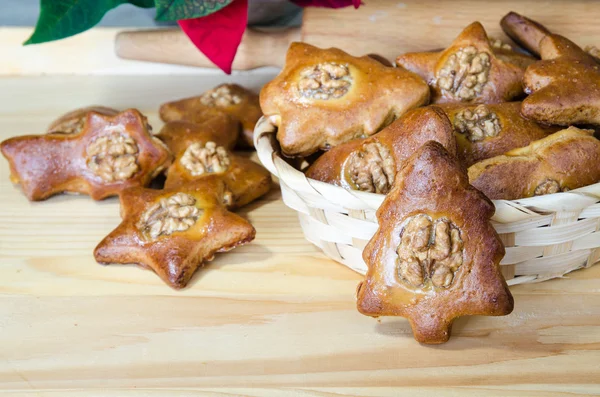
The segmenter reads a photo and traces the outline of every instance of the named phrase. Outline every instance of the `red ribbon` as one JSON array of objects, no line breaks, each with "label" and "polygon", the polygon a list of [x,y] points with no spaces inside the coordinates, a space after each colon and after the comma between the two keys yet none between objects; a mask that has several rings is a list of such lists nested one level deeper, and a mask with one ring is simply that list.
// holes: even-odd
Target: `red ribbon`
[{"label": "red ribbon", "polygon": [[[203,17],[178,21],[179,26],[197,48],[215,64],[227,74],[231,74],[232,64],[247,24],[248,16],[248,0],[234,0],[232,3],[218,11]],[[361,5],[361,0],[290,0],[302,7],[310,6],[336,8],[351,6],[357,8]]]}]

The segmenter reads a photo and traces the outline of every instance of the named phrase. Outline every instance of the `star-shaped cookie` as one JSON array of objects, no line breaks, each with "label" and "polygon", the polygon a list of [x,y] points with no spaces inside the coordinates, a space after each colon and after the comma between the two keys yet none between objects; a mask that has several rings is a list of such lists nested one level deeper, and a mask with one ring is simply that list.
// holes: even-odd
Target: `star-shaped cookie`
[{"label": "star-shaped cookie", "polygon": [[471,105],[457,104],[443,104],[437,105],[445,111],[454,127],[459,150],[459,157],[467,167],[485,159],[503,154],[513,149],[526,146],[532,142],[544,138],[549,134],[558,131],[561,127],[544,126],[525,118],[521,114],[521,102],[506,102],[508,103]]},{"label": "star-shaped cookie", "polygon": [[359,285],[357,307],[361,313],[371,316],[404,316],[410,321],[415,339],[422,343],[434,344],[446,342],[449,338],[452,324],[455,318],[467,315],[507,315],[513,310],[513,299],[499,269],[499,263],[504,255],[504,246],[489,221],[494,212],[494,206],[483,194],[469,185],[466,173],[462,165],[437,142],[428,142],[415,153],[400,172],[392,189],[376,213],[380,228],[364,249],[363,256],[368,268],[365,281]]},{"label": "star-shaped cookie", "polygon": [[206,92],[199,96],[166,103],[160,107],[160,116],[164,122],[182,120],[198,123],[203,123],[207,118],[212,117],[216,113],[222,113],[230,116],[237,124],[239,131],[239,138],[238,143],[243,147],[253,147],[253,131],[258,120],[262,115],[258,95],[236,84],[222,84]]},{"label": "star-shaped cookie", "polygon": [[600,125],[600,65],[594,57],[569,40],[559,35],[551,34],[544,37],[540,43],[540,52],[541,60],[528,67],[524,76],[523,83],[526,92],[530,94],[523,102],[521,111],[525,116],[541,123],[562,125],[583,124],[591,124]]},{"label": "star-shaped cookie", "polygon": [[88,194],[94,199],[98,200],[117,194],[125,188],[135,186],[145,186],[170,163],[171,154],[161,141],[155,138],[149,133],[146,119],[138,110],[130,109],[113,116],[109,116],[94,112],[89,112],[83,129],[78,133],[67,134],[61,133],[53,133],[36,136],[24,136],[8,139],[0,144],[0,149],[9,162],[11,173],[11,180],[22,187],[24,193],[32,201],[43,200],[53,195],[64,192]]},{"label": "star-shaped cookie", "polygon": [[175,156],[173,163],[168,169],[165,184],[165,188],[173,188],[206,178],[219,178],[224,182],[226,189],[226,207],[231,208],[238,208],[247,204],[266,194],[270,190],[272,179],[270,173],[261,165],[241,155],[233,154],[225,145],[233,142],[216,129],[207,128],[206,124],[198,125],[188,128],[172,124],[185,122],[168,122],[158,136],[164,141]]},{"label": "star-shaped cookie", "polygon": [[535,141],[526,147],[514,149],[502,155],[490,158],[471,166],[468,171],[470,183],[492,200],[511,200],[566,191],[596,183],[600,181],[600,141],[594,137],[592,130],[582,130],[575,127],[570,127],[540,140]]},{"label": "star-shaped cookie", "polygon": [[351,189],[374,193],[387,194],[391,189],[397,173],[404,165],[406,160],[420,147],[428,141],[436,141],[442,144],[452,155],[456,155],[457,147],[452,125],[442,110],[434,106],[429,106],[410,111],[375,135],[367,138],[353,140],[337,146],[326,152],[311,165],[306,172],[307,177]]},{"label": "star-shaped cookie", "polygon": [[55,120],[48,126],[47,133],[67,133],[65,134],[79,133],[84,127],[87,116],[88,113],[93,112],[109,116],[113,116],[119,113],[119,111],[115,109],[96,105],[87,107],[75,109],[62,115]]},{"label": "star-shaped cookie", "polygon": [[322,49],[303,43],[292,43],[288,51],[284,68],[274,80],[264,86],[260,94],[261,109],[278,127],[277,137],[284,155],[291,157],[307,156],[321,149],[328,149],[353,139],[372,135],[412,108],[428,104],[429,92],[427,85],[419,76],[404,69],[388,67],[368,56],[356,58],[336,48]]},{"label": "star-shaped cookie", "polygon": [[170,286],[177,289],[185,287],[195,271],[213,258],[215,253],[227,251],[252,240],[255,235],[255,229],[248,221],[237,215],[228,211],[223,204],[224,185],[220,179],[209,178],[199,182],[171,189],[157,190],[142,188],[129,188],[120,194],[122,223],[98,244],[94,252],[95,259],[101,264],[135,264],[152,270]]},{"label": "star-shaped cookie", "polygon": [[208,119],[202,123],[196,123],[182,120],[167,122],[156,136],[169,147],[180,145],[187,146],[192,143],[199,142],[205,143],[209,141],[212,141],[231,150],[235,145],[238,138],[238,132],[237,123],[230,117],[224,114],[218,114],[217,116]]},{"label": "star-shaped cookie", "polygon": [[482,25],[478,22],[474,22],[462,31],[449,47],[441,52],[431,52],[409,53],[401,55],[396,59],[396,64],[418,74],[426,80],[430,86],[432,92],[431,103],[459,102],[466,103],[499,103],[509,101],[523,94],[521,83],[524,67],[528,63],[523,60],[518,62],[515,57],[520,57],[514,51],[510,51],[512,58],[503,50],[495,51]]}]

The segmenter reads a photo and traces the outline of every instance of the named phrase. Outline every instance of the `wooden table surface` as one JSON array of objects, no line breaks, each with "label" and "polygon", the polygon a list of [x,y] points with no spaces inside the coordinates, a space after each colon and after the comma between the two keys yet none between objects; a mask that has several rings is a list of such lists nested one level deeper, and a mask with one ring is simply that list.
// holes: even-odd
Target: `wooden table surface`
[{"label": "wooden table surface", "polygon": [[[9,181],[7,162],[0,158],[0,390],[15,395],[70,396],[183,396],[200,394],[211,396],[343,396],[452,395],[456,396],[581,395],[600,393],[600,266],[572,273],[564,279],[514,287],[515,311],[505,318],[475,317],[457,320],[451,341],[442,346],[424,347],[414,341],[407,321],[397,318],[376,320],[360,315],[355,308],[355,289],[361,277],[324,256],[304,240],[295,213],[283,205],[278,189],[240,212],[254,223],[258,233],[255,242],[222,255],[196,274],[187,290],[173,291],[152,273],[133,266],[102,266],[95,263],[91,252],[100,239],[119,223],[118,200],[93,201],[86,197],[62,196],[31,204]],[[148,114],[157,131],[160,124],[154,112],[161,102],[217,82],[211,77],[66,77],[0,78],[0,139],[27,133],[40,133],[60,109],[97,102],[123,107],[137,102]],[[258,85],[271,76],[258,74],[252,80]],[[248,75],[233,77],[247,84]]]}]

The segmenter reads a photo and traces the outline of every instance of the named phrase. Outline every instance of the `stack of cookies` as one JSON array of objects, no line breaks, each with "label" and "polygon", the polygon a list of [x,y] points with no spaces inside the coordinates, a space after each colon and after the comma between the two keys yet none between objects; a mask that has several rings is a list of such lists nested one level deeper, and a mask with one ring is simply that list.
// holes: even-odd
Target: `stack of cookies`
[{"label": "stack of cookies", "polygon": [[416,340],[425,343],[441,343],[448,340],[453,319],[463,315],[505,315],[513,310],[513,299],[498,268],[505,248],[490,223],[495,208],[491,200],[513,200],[577,189],[600,181],[600,142],[594,136],[594,126],[600,125],[600,61],[593,49],[585,50],[534,21],[512,12],[500,21],[504,31],[518,44],[507,44],[488,36],[482,24],[475,22],[465,28],[447,49],[398,55],[395,68],[368,56],[356,58],[338,49],[321,49],[302,43],[291,44],[283,71],[261,90],[262,112],[277,129],[277,136],[283,156],[304,159],[306,177],[348,189],[386,195],[377,213],[379,228],[362,253],[368,268],[365,281],[358,288],[358,310],[369,316],[398,315],[410,318]]},{"label": "stack of cookies", "polygon": [[[20,186],[31,201],[43,200],[60,193],[86,194],[97,200],[119,195],[121,203],[121,224],[98,244],[94,252],[96,260],[100,263],[134,264],[151,269],[173,288],[184,288],[196,270],[217,253],[229,250],[254,239],[255,229],[248,221],[232,212],[266,194],[271,189],[271,177],[267,170],[249,159],[247,154],[233,153],[233,148],[252,149],[251,133],[261,114],[257,95],[237,85],[225,84],[206,92],[200,96],[162,105],[160,115],[165,123],[159,134],[154,136],[145,116],[135,109],[122,111],[98,106],[83,108],[67,113],[51,123],[46,134],[12,138],[0,143],[1,152],[9,161],[12,181]],[[147,188],[151,183],[157,185],[155,189]]]}]

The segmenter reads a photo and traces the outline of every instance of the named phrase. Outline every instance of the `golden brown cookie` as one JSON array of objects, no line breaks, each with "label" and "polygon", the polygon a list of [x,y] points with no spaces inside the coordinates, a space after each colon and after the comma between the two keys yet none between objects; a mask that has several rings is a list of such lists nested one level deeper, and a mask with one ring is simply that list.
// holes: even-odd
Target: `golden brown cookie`
[{"label": "golden brown cookie", "polygon": [[410,321],[415,339],[422,343],[433,344],[444,343],[449,339],[452,324],[455,318],[467,315],[507,315],[513,310],[513,299],[499,269],[499,263],[504,255],[504,248],[490,221],[495,209],[492,203],[480,192],[469,185],[466,173],[462,165],[437,142],[428,142],[411,157],[399,174],[395,185],[377,211],[379,229],[363,251],[363,257],[368,266],[365,282],[359,283],[357,307],[361,313],[371,316],[403,316]]},{"label": "golden brown cookie", "polygon": [[166,103],[160,107],[160,116],[164,122],[182,120],[198,123],[204,123],[208,117],[214,117],[214,113],[223,113],[229,115],[238,123],[239,133],[238,143],[243,147],[253,147],[253,133],[256,122],[262,116],[258,96],[252,92],[236,84],[222,84],[210,90],[199,96]]},{"label": "golden brown cookie", "polygon": [[115,109],[102,106],[91,106],[87,107],[81,108],[65,113],[51,123],[47,129],[47,133],[64,133],[68,134],[79,133],[84,127],[85,121],[89,112],[95,112],[104,115],[113,116],[119,113],[119,111]]},{"label": "golden brown cookie", "polygon": [[532,143],[526,147],[512,150],[505,154],[485,160],[470,167],[468,171],[470,183],[491,199],[501,199],[510,200],[566,191],[589,185],[600,181],[600,142],[593,135],[593,131],[570,127]]},{"label": "golden brown cookie", "polygon": [[410,109],[427,104],[429,97],[428,87],[420,77],[402,68],[390,68],[368,56],[356,58],[336,48],[322,49],[303,43],[292,43],[287,54],[285,67],[275,79],[263,87],[260,96],[262,110],[278,127],[277,137],[284,155],[292,157],[309,155],[321,149],[328,149],[352,139],[373,135]]},{"label": "golden brown cookie", "polygon": [[186,146],[180,145],[170,146],[176,154],[173,164],[169,167],[165,184],[166,189],[184,185],[194,181],[201,180],[207,177],[223,179],[226,190],[226,198],[225,203],[228,208],[239,208],[257,199],[265,194],[270,190],[272,183],[271,174],[262,166],[247,158],[232,153],[222,146],[218,146],[214,141],[203,142],[199,141]]},{"label": "golden brown cookie", "polygon": [[125,190],[120,196],[122,223],[99,243],[94,252],[95,259],[100,263],[136,264],[144,268],[151,269],[169,285],[177,289],[185,287],[195,271],[207,261],[212,260],[216,252],[224,252],[253,240],[255,233],[253,226],[247,221],[239,216],[228,211],[223,204],[223,185],[221,179],[208,179],[172,189],[156,190],[138,187]]},{"label": "golden brown cookie", "polygon": [[199,142],[204,143],[212,141],[231,150],[235,145],[238,138],[238,124],[230,117],[224,114],[220,114],[219,116],[211,118],[200,124],[182,120],[167,122],[156,136],[164,142],[168,147],[181,146],[187,146],[192,143]]},{"label": "golden brown cookie", "polygon": [[541,40],[547,35],[551,33],[549,30],[539,23],[512,11],[503,17],[500,23],[501,26],[504,31],[511,39],[531,53],[539,57],[540,53],[539,46]]},{"label": "golden brown cookie", "polygon": [[36,136],[24,136],[8,139],[0,144],[0,148],[4,156],[8,159],[11,171],[11,180],[22,187],[24,194],[32,201],[43,200],[53,195],[64,192],[88,194],[94,199],[98,200],[115,195],[126,188],[134,186],[145,186],[170,163],[171,154],[161,141],[153,137],[148,131],[146,118],[137,110],[130,109],[113,116],[108,116],[93,112],[89,112],[83,129],[77,134],[54,133]]},{"label": "golden brown cookie", "polygon": [[472,105],[452,104],[442,104],[438,106],[444,110],[453,124],[458,145],[459,157],[467,167],[485,159],[503,154],[513,149],[526,146],[532,142],[544,138],[549,134],[557,131],[561,127],[554,127],[542,126],[521,116],[521,102],[507,102],[509,103]]},{"label": "golden brown cookie", "polygon": [[399,56],[396,60],[396,64],[416,73],[425,79],[431,87],[432,95],[431,99],[432,103],[460,102],[465,103],[499,103],[509,101],[523,94],[521,84],[524,68],[524,60],[508,62],[507,53],[514,54],[515,57],[524,57],[511,50],[502,50],[502,46],[495,51],[482,25],[478,22],[474,22],[462,31],[449,47],[441,52],[431,52],[409,53]]},{"label": "golden brown cookie", "polygon": [[428,141],[436,141],[442,144],[452,155],[456,155],[457,148],[452,126],[442,110],[434,106],[430,106],[410,111],[380,132],[368,138],[354,140],[340,145],[323,154],[306,172],[307,177],[340,186],[349,189],[383,194],[387,194],[392,187],[396,174],[404,165],[406,160],[421,146]]},{"label": "golden brown cookie", "polygon": [[600,65],[595,58],[569,40],[559,35],[551,34],[540,40],[540,55],[542,59],[527,68],[523,82],[526,92],[530,94],[523,102],[522,107],[523,115],[538,122],[549,124],[567,125],[576,124],[593,124],[600,125]]}]

